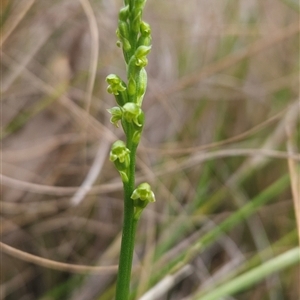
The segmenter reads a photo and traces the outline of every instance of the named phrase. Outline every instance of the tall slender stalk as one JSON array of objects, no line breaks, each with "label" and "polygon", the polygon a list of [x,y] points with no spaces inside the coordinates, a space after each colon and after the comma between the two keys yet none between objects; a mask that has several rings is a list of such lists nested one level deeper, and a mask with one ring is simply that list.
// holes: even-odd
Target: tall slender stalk
[{"label": "tall slender stalk", "polygon": [[124,6],[119,13],[118,27],[116,32],[118,39],[117,45],[122,48],[127,72],[127,82],[125,82],[118,76],[114,74],[110,74],[106,79],[108,86],[108,92],[114,95],[118,105],[108,110],[111,114],[111,121],[115,126],[119,127],[119,121],[121,122],[126,138],[126,144],[120,140],[116,141],[112,146],[110,154],[110,159],[115,165],[120,174],[123,183],[124,195],[124,213],[122,237],[116,292],[116,300],[128,300],[130,292],[130,283],[136,228],[138,221],[143,210],[149,202],[155,202],[155,197],[148,183],[142,183],[135,190],[135,170],[136,152],[144,125],[144,113],[141,108],[142,103],[147,85],[147,74],[144,67],[148,64],[147,56],[151,49],[151,30],[149,24],[142,21],[142,15],[146,0],[124,0]]},{"label": "tall slender stalk", "polygon": [[117,280],[116,299],[126,299],[123,295],[129,295],[130,280],[131,276],[131,271],[133,255],[136,229],[137,221],[134,217],[134,209],[133,202],[131,198],[134,188],[135,172],[134,167],[135,153],[131,150],[130,157],[131,165],[130,165],[133,169],[130,175],[131,175],[128,182],[123,184],[124,188],[124,215],[121,248],[119,262],[119,268]]}]

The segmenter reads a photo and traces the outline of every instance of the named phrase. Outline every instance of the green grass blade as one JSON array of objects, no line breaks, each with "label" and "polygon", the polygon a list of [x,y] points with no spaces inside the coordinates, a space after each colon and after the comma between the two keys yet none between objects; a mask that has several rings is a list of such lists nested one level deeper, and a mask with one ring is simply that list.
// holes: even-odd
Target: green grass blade
[{"label": "green grass blade", "polygon": [[251,270],[245,273],[225,284],[218,287],[211,292],[203,296],[198,297],[196,296],[192,299],[203,300],[216,300],[226,296],[233,295],[248,288],[249,287],[265,278],[270,275],[281,270],[296,264],[300,262],[300,248],[296,247],[270,260],[262,265]]}]

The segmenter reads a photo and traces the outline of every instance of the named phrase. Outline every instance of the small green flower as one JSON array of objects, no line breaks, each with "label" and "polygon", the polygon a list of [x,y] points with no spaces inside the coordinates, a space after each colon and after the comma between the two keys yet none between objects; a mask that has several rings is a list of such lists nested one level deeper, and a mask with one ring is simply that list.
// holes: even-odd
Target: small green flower
[{"label": "small green flower", "polygon": [[126,146],[124,142],[120,140],[116,140],[118,141],[114,142],[111,148],[110,155],[110,161],[114,162],[118,159],[120,163],[124,163],[126,167],[128,167],[130,162],[130,151]]},{"label": "small green flower", "polygon": [[114,74],[111,74],[107,76],[106,81],[109,84],[107,89],[108,93],[113,94],[114,94],[116,100],[119,105],[121,106],[128,102],[128,98],[126,89],[127,89],[126,85],[122,80],[121,78]]},{"label": "small green flower", "polygon": [[142,127],[143,125],[144,118],[142,110],[136,103],[128,102],[123,107],[123,116],[125,120],[129,123],[133,123],[134,124],[138,127]]},{"label": "small green flower", "polygon": [[155,202],[155,196],[149,184],[147,183],[142,183],[135,189],[131,197],[131,198],[134,202],[135,211],[134,214],[135,219],[139,219],[142,212],[145,207],[151,202]]},{"label": "small green flower", "polygon": [[114,108],[108,109],[106,110],[112,115],[110,121],[113,124],[117,127],[119,127],[118,120],[119,122],[122,118],[123,112],[122,114],[122,109],[119,107],[112,107]]},{"label": "small green flower", "polygon": [[109,156],[110,161],[114,162],[115,166],[119,172],[122,180],[124,182],[128,182],[128,176],[130,161],[130,151],[126,146],[124,142],[120,140],[119,140],[113,143],[110,153],[110,158]]},{"label": "small green flower", "polygon": [[130,76],[134,76],[135,79],[138,75],[141,69],[147,65],[148,63],[147,55],[148,55],[151,49],[151,46],[141,45],[136,50],[134,54],[130,59],[128,65],[127,71],[128,77]]},{"label": "small green flower", "polygon": [[141,67],[141,68],[146,66],[148,64],[148,60],[146,56],[148,55],[151,49],[151,46],[147,46],[143,45],[138,47],[134,55],[136,59],[135,64],[137,65],[135,66]]},{"label": "small green flower", "polygon": [[145,67],[146,65],[147,67],[148,61],[147,57],[140,57],[142,58],[137,58],[135,63],[136,65],[137,66],[141,68]]},{"label": "small green flower", "polygon": [[106,82],[109,84],[107,89],[108,93],[116,95],[119,95],[119,92],[122,92],[126,90],[126,86],[124,82],[121,79],[121,78],[114,74],[111,74],[106,77]]},{"label": "small green flower", "polygon": [[126,127],[126,123],[127,124],[133,129],[131,138],[133,143],[137,145],[140,141],[141,135],[143,129],[144,121],[144,113],[140,107],[140,106],[135,103],[131,102],[128,102],[123,106],[122,111],[123,109],[123,113],[122,124],[125,131]]},{"label": "small green flower", "polygon": [[146,183],[141,183],[134,191],[130,199],[137,200],[139,199],[145,202],[155,202],[155,196],[152,190],[151,191],[151,187],[148,183],[144,182]]}]

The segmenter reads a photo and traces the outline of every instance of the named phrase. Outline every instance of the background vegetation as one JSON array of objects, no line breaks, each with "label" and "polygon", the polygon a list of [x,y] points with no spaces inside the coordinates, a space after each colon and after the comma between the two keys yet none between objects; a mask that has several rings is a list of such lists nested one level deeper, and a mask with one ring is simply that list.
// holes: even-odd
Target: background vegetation
[{"label": "background vegetation", "polygon": [[[153,44],[147,69],[149,81],[144,107],[146,114],[146,126],[138,153],[138,181],[148,180],[155,191],[157,202],[146,209],[138,228],[132,285],[135,292],[132,299],[272,299],[299,299],[299,261],[297,257],[300,207],[299,151],[299,1],[289,0],[186,0],[147,1],[145,19],[152,26]],[[121,51],[116,46],[115,30],[121,1],[82,0],[26,1],[1,0],[1,7],[1,133],[1,242],[41,258],[32,263],[33,259],[2,245],[1,264],[1,299],[36,300],[65,299],[78,300],[113,300],[116,270],[83,267],[117,265],[120,240],[122,206],[122,187],[119,176],[108,159],[110,144],[122,133],[111,126],[106,109],[113,106],[114,98],[106,92],[105,78],[109,73],[125,74]],[[82,266],[78,268],[54,263],[53,261]]]}]

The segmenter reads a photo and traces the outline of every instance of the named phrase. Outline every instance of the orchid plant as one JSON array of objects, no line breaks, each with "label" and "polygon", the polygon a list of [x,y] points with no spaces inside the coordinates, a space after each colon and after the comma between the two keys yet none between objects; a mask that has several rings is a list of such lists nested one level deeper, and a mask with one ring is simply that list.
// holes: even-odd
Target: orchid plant
[{"label": "orchid plant", "polygon": [[107,92],[114,95],[117,105],[107,110],[111,115],[111,123],[118,127],[120,122],[125,134],[126,142],[118,140],[112,144],[109,158],[114,164],[119,173],[123,183],[124,195],[124,208],[123,229],[116,290],[116,300],[128,300],[130,292],[130,283],[135,237],[137,224],[143,210],[151,202],[155,202],[155,196],[148,183],[143,183],[136,187],[135,180],[136,150],[140,141],[145,119],[142,104],[147,85],[147,74],[145,68],[148,62],[147,57],[151,49],[151,26],[142,20],[142,15],[146,0],[124,0],[124,7],[119,11],[118,27],[116,32],[118,39],[117,44],[122,50],[126,66],[127,76],[126,82],[122,80],[119,76],[112,74],[108,75],[106,79],[108,85]]}]

